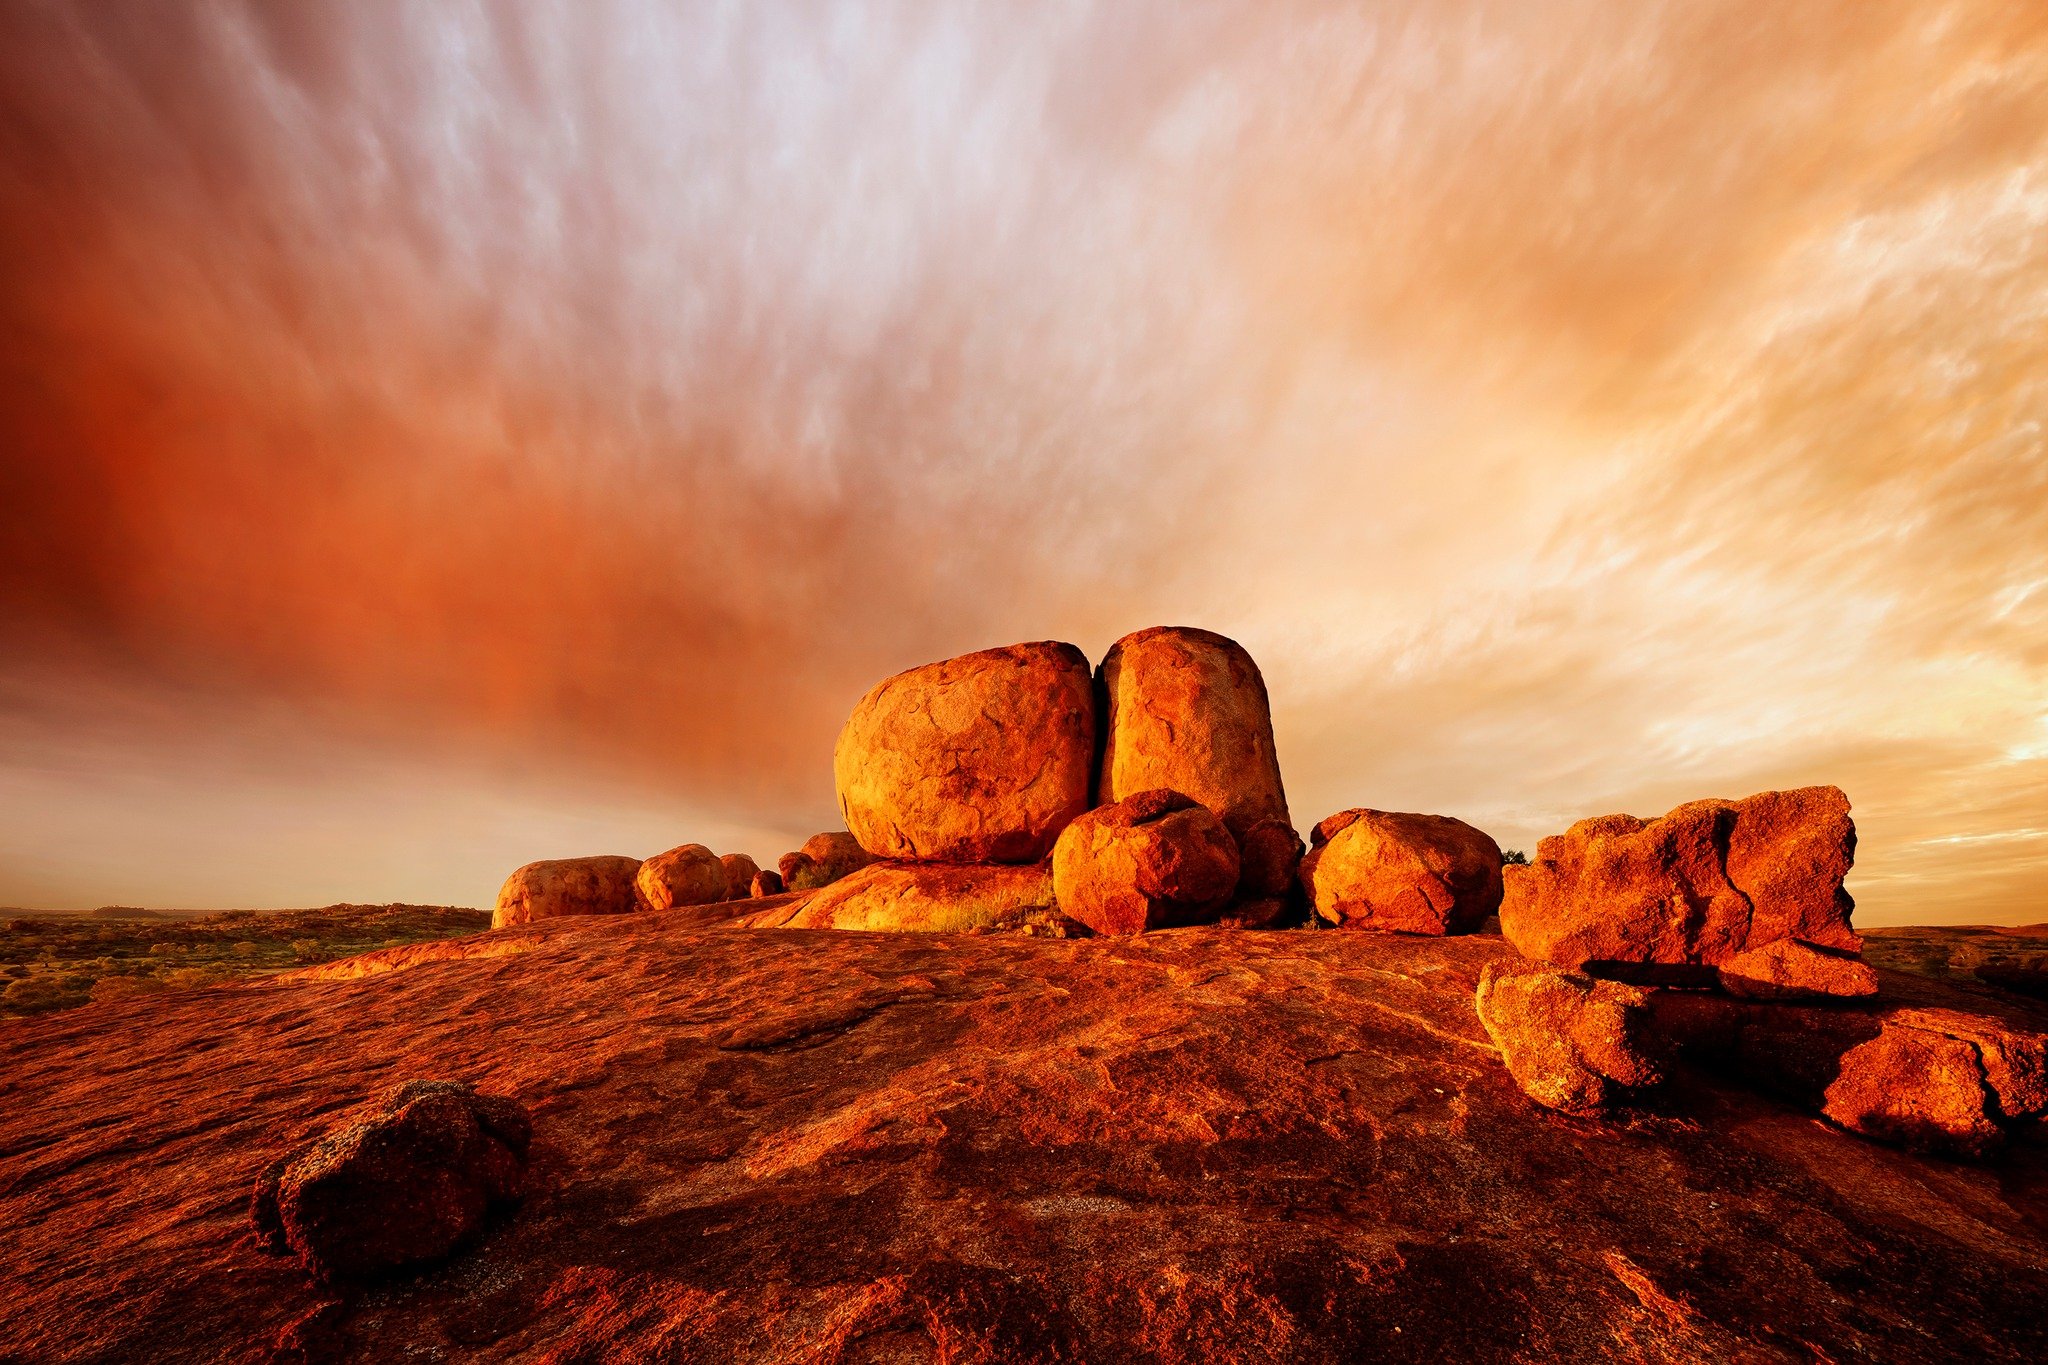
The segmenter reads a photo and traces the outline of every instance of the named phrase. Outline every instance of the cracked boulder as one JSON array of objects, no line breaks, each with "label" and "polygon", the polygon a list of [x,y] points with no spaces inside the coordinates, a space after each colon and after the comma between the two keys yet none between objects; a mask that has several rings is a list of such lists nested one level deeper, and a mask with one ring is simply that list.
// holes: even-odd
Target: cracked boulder
[{"label": "cracked boulder", "polygon": [[1566,967],[1591,966],[1606,974],[1662,984],[1714,984],[1717,966],[1782,939],[1795,939],[1819,949],[1857,955],[1861,942],[1849,926],[1853,903],[1841,886],[1853,860],[1855,833],[1846,796],[1834,786],[1761,793],[1740,801],[1704,800],[1685,804],[1655,820],[1615,814],[1581,821],[1560,836],[1545,838],[1531,864],[1507,868],[1500,917],[1502,934],[1527,957]]},{"label": "cracked boulder", "polygon": [[502,886],[493,911],[492,928],[501,928],[565,916],[627,914],[637,909],[635,880],[641,864],[639,859],[620,856],[593,856],[531,863],[516,869]]},{"label": "cracked boulder", "polygon": [[702,844],[686,844],[650,857],[640,865],[635,878],[636,895],[641,908],[657,910],[716,903],[728,898],[729,883],[727,870],[717,855]]},{"label": "cracked boulder", "polygon": [[858,870],[797,902],[754,914],[743,922],[747,927],[946,932],[1015,928],[1057,919],[1052,877],[1047,866],[963,865],[876,862]]},{"label": "cracked boulder", "polygon": [[475,1239],[492,1213],[517,1202],[522,1195],[532,1126],[524,1107],[509,1098],[481,1095],[465,1083],[414,1080],[387,1092],[372,1115],[344,1124],[297,1153],[274,1162],[258,1177],[249,1212],[259,1245],[276,1254],[295,1253],[311,1276],[324,1283],[360,1282],[414,1270],[443,1260]]},{"label": "cracked boulder", "polygon": [[1226,907],[1239,881],[1240,861],[1236,843],[1217,815],[1178,791],[1160,790],[1136,793],[1119,802],[1087,812],[1067,826],[1052,854],[1052,879],[1060,911],[1099,934],[1121,935],[1215,921]]},{"label": "cracked boulder", "polygon": [[786,854],[779,860],[778,874],[786,890],[814,890],[830,884],[875,861],[875,856],[862,847],[848,831],[835,831],[813,835],[799,850]]},{"label": "cracked boulder", "polygon": [[1097,727],[1092,679],[1086,658],[1071,644],[1039,642],[985,650],[903,672],[878,684],[857,703],[833,751],[835,784],[848,829],[861,846],[877,858],[948,863],[1032,863],[1044,858],[1067,823],[1088,807]]},{"label": "cracked boulder", "polygon": [[1489,963],[1482,972],[1475,1003],[1481,1022],[1500,1049],[1508,1072],[1530,1098],[1550,1108],[1577,1115],[1592,1115],[1663,1079],[1660,1042],[1650,1025],[1649,990],[1616,982],[1597,980],[1582,973],[1546,969],[1520,970]]},{"label": "cracked boulder", "polygon": [[1105,741],[1096,799],[1106,806],[1147,790],[1166,789],[1182,793],[1236,828],[1267,817],[1291,826],[1275,749],[1267,690],[1257,665],[1239,644],[1223,636],[1194,628],[1156,627],[1129,634],[1110,648],[1098,672],[1106,701]]},{"label": "cracked boulder", "polygon": [[1301,865],[1300,876],[1318,919],[1336,927],[1437,935],[1472,933],[1499,908],[1502,897],[1502,853],[1494,839],[1470,825],[1450,817],[1353,809],[1329,817],[1314,827],[1311,849]]}]

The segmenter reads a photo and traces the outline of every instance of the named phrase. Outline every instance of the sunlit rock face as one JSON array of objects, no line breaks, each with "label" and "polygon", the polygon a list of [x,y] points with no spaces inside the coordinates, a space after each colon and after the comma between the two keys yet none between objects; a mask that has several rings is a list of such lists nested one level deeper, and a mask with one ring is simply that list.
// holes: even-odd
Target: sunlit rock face
[{"label": "sunlit rock face", "polygon": [[1836,787],[1759,793],[1741,801],[1705,800],[1688,803],[1653,821],[1617,814],[1580,821],[1562,835],[1544,839],[1532,864],[1507,868],[1501,930],[1526,956],[1564,966],[1603,964],[1620,974],[1673,982],[1711,983],[1715,965],[1787,937],[1821,948],[1856,953],[1861,943],[1849,925],[1853,903],[1841,886],[1855,855],[1855,833],[1846,796]]},{"label": "sunlit rock face", "polygon": [[1312,835],[1313,846],[1301,865],[1301,876],[1318,918],[1333,926],[1427,934],[1470,933],[1499,908],[1502,896],[1502,853],[1493,838],[1463,821],[1440,816],[1355,809],[1341,812],[1318,823]]},{"label": "sunlit rock face", "polygon": [[703,844],[685,844],[656,855],[641,863],[635,878],[636,898],[641,908],[662,910],[678,907],[714,903],[728,898],[729,874],[719,857]]},{"label": "sunlit rock face", "polygon": [[1554,969],[1487,964],[1475,996],[1476,1013],[1501,1052],[1504,1064],[1525,1093],[1544,1106],[1584,1116],[1663,1080],[1662,1045],[1650,1026],[1649,990]]},{"label": "sunlit rock face", "polygon": [[967,865],[879,862],[868,865],[795,902],[748,916],[746,927],[939,932],[1019,928],[1056,921],[1053,881],[1047,865]]},{"label": "sunlit rock face", "polygon": [[1100,934],[1128,934],[1213,921],[1223,909],[1239,881],[1240,864],[1236,843],[1215,814],[1178,792],[1158,790],[1134,794],[1122,801],[1092,810],[1071,823],[1061,835],[1052,858],[1053,883],[1061,911]]},{"label": "sunlit rock face", "polygon": [[1219,634],[1188,627],[1153,627],[1125,636],[1109,649],[1098,672],[1105,702],[1105,743],[1096,800],[1105,806],[1142,791],[1166,789],[1183,793],[1231,825],[1270,816],[1290,824],[1274,740],[1266,685],[1256,663],[1239,644]]},{"label": "sunlit rock face", "polygon": [[618,855],[596,856],[533,862],[516,869],[502,886],[493,913],[493,929],[564,916],[625,914],[637,908],[635,881],[642,861]]},{"label": "sunlit rock face", "polygon": [[1046,857],[1065,825],[1089,806],[1097,713],[1088,661],[1072,644],[1037,642],[980,651],[906,671],[879,683],[855,706],[833,752],[835,784],[849,831],[871,855],[889,859],[959,863],[1030,863]]}]

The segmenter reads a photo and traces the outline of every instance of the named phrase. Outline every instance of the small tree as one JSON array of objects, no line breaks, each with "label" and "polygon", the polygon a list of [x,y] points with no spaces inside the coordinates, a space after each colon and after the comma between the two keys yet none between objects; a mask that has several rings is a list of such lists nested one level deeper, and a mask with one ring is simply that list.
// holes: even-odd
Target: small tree
[{"label": "small tree", "polygon": [[1527,865],[1528,861],[1526,854],[1521,849],[1505,850],[1502,861],[1507,865]]}]

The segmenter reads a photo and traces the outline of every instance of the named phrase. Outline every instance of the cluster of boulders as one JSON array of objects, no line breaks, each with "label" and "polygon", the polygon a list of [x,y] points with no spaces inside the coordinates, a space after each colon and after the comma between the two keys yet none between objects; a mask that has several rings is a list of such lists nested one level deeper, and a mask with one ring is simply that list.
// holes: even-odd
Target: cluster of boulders
[{"label": "cluster of boulders", "polygon": [[1654,821],[1619,815],[1588,819],[1541,843],[1533,863],[1506,868],[1499,928],[1525,959],[1519,966],[1489,966],[1478,988],[1477,1009],[1512,1075],[1532,1099],[1583,1116],[1638,1099],[1664,1080],[1679,1055],[1800,1105],[1852,1131],[1909,1147],[1974,1157],[1999,1144],[2013,1125],[2048,1114],[2048,1037],[1988,1016],[1894,1006],[1878,1001],[1879,977],[1862,959],[1843,882],[1854,856],[1855,834],[1845,794],[1831,786],[1685,804]]}]

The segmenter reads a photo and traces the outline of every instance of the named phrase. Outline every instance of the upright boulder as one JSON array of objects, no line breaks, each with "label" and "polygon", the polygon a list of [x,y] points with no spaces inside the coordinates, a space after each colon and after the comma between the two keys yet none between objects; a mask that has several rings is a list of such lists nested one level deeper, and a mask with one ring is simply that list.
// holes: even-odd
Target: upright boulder
[{"label": "upright boulder", "polygon": [[750,897],[753,883],[760,870],[753,857],[743,853],[720,855],[719,860],[725,873],[726,881],[726,899],[744,899]]},{"label": "upright boulder", "polygon": [[949,933],[1023,926],[1026,922],[1055,919],[1053,881],[1045,864],[971,866],[877,861],[792,904],[757,913],[745,920],[747,927],[940,932]]},{"label": "upright boulder", "polygon": [[501,888],[493,913],[492,928],[501,928],[564,916],[625,914],[637,909],[635,883],[641,860],[620,856],[593,856],[530,863],[514,871]]},{"label": "upright boulder", "polygon": [[1088,662],[1072,644],[1038,642],[985,650],[910,670],[881,682],[861,699],[841,732],[834,753],[835,784],[849,831],[864,849],[879,858],[952,863],[1032,863],[1046,856],[1065,824],[1088,807],[1096,731],[1095,705]]},{"label": "upright boulder", "polygon": [[1494,839],[1467,823],[1448,817],[1352,808],[1318,823],[1300,874],[1317,918],[1338,927],[1437,935],[1472,933],[1499,908],[1502,897],[1502,853]]},{"label": "upright boulder", "polygon": [[1291,826],[1278,764],[1266,687],[1257,665],[1239,644],[1219,634],[1187,627],[1155,627],[1129,634],[1111,647],[1098,672],[1106,701],[1104,750],[1097,786],[1097,802],[1108,806],[1140,792],[1162,789],[1178,791],[1235,827],[1269,817]]},{"label": "upright boulder", "polygon": [[636,894],[640,905],[645,909],[660,910],[718,902],[728,898],[728,874],[718,856],[702,844],[686,844],[650,857],[640,865],[635,880]]},{"label": "upright boulder", "polygon": [[779,871],[771,869],[765,869],[756,873],[749,887],[748,894],[749,899],[757,899],[784,894],[785,886]]},{"label": "upright boulder", "polygon": [[304,1149],[275,1161],[258,1178],[249,1211],[258,1242],[273,1253],[295,1252],[311,1276],[326,1283],[367,1281],[441,1261],[477,1236],[491,1211],[517,1202],[522,1195],[532,1126],[524,1107],[509,1098],[481,1095],[464,1082],[414,1081],[388,1091],[373,1114],[342,1125]]},{"label": "upright boulder", "polygon": [[779,860],[778,873],[787,891],[814,890],[830,884],[875,861],[875,856],[862,847],[849,832],[837,831],[817,834],[808,839],[801,849],[785,855]]},{"label": "upright boulder", "polygon": [[1657,820],[1615,815],[1585,820],[1541,842],[1532,864],[1508,868],[1500,915],[1503,934],[1526,956],[1564,966],[1599,964],[1611,974],[1674,984],[1711,984],[1717,967],[1745,953],[1789,937],[1820,949],[1856,954],[1861,946],[1849,923],[1853,904],[1841,885],[1854,857],[1855,835],[1847,799],[1837,787],[1759,793],[1740,802],[1705,800],[1682,805]]},{"label": "upright boulder", "polygon": [[1179,792],[1159,790],[1133,794],[1122,801],[1087,812],[1067,826],[1052,853],[1053,884],[1060,911],[1098,933],[1118,935],[1213,921],[1224,910],[1239,880],[1240,864],[1236,843],[1215,814]]},{"label": "upright boulder", "polygon": [[1555,970],[1505,971],[1490,962],[1483,971],[1475,1003],[1481,1021],[1502,1052],[1504,1063],[1519,1086],[1536,1102],[1570,1114],[1591,1115],[1664,1078],[1659,1039],[1650,1025],[1650,992],[1638,987]]}]

